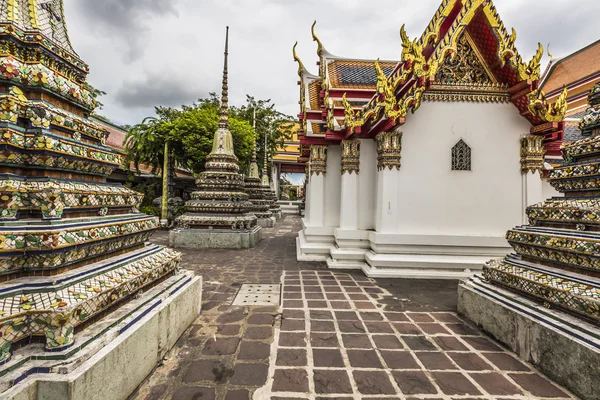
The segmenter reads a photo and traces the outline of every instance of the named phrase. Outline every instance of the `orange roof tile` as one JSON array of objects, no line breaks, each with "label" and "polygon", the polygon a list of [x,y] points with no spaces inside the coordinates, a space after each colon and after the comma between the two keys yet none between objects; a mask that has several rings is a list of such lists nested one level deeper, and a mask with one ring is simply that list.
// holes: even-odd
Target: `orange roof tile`
[{"label": "orange roof tile", "polygon": [[548,93],[593,74],[600,71],[600,40],[599,40],[582,49],[557,61],[552,65],[546,75],[547,77],[542,86],[543,90]]}]

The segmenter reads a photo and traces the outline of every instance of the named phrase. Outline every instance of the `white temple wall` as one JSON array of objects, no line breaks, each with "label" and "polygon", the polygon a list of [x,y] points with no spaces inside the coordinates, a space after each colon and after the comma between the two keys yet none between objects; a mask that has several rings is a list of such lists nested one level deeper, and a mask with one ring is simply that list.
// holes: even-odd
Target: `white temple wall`
[{"label": "white temple wall", "polygon": [[[402,128],[402,166],[394,182],[386,180],[387,185],[395,186],[398,197],[397,217],[380,213],[382,232],[391,232],[390,223],[395,222],[394,232],[415,235],[469,235],[502,237],[508,228],[521,224],[523,212],[523,188],[520,167],[520,136],[529,132],[530,126],[527,120],[520,116],[514,105],[462,102],[424,102],[416,113],[407,117],[407,122]],[[471,148],[471,171],[451,171],[451,149],[462,138]]]},{"label": "white temple wall", "polygon": [[360,171],[358,177],[358,229],[363,230],[375,229],[375,200],[377,176],[377,158],[376,141],[369,139],[362,139],[360,146]]},{"label": "white temple wall", "polygon": [[325,215],[324,226],[337,227],[340,225],[340,212],[341,190],[341,147],[329,145],[327,151],[327,173],[325,177]]}]

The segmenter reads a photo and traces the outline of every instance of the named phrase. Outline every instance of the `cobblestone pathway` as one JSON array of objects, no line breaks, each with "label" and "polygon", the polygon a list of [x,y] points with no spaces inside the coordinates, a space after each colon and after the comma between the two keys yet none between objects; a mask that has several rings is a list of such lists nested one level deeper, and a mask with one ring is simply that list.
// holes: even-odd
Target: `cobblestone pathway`
[{"label": "cobblestone pathway", "polygon": [[[456,282],[444,281],[392,280],[369,279],[358,273],[346,273],[327,270],[324,263],[296,263],[295,236],[301,225],[298,217],[288,217],[274,228],[265,230],[263,240],[257,248],[246,251],[184,251],[183,267],[195,271],[204,278],[203,310],[197,321],[190,327],[164,361],[140,387],[131,399],[224,400],[275,399],[498,399],[575,398],[538,373],[530,366],[488,339],[456,315]],[[242,283],[282,283],[282,305],[278,307],[239,307],[230,305]],[[155,242],[164,244],[167,235],[161,232],[154,237]]]}]

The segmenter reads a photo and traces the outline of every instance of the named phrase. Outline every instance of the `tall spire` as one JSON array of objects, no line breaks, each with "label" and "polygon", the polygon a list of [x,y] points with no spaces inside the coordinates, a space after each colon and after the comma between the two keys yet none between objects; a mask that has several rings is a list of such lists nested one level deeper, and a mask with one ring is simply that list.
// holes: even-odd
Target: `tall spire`
[{"label": "tall spire", "polygon": [[227,25],[226,30],[226,36],[224,56],[223,78],[222,85],[221,108],[220,115],[219,128],[229,129],[228,118],[228,36],[229,28]]},{"label": "tall spire", "polygon": [[268,167],[267,165],[268,159],[267,150],[268,152],[267,145],[267,135],[265,131],[264,155],[264,162],[263,169],[262,184],[265,185],[269,185]]}]

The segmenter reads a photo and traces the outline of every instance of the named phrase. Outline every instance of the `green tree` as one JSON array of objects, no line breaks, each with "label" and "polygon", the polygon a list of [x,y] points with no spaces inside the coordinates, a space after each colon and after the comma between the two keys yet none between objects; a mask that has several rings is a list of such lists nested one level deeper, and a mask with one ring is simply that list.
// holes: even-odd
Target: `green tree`
[{"label": "green tree", "polygon": [[266,100],[258,100],[251,96],[247,95],[246,104],[240,107],[232,107],[230,113],[237,118],[243,119],[252,125],[255,117],[257,148],[257,156],[260,169],[262,169],[265,149],[265,137],[266,135],[268,151],[267,156],[270,158],[276,154],[276,148],[283,145],[285,140],[289,140],[292,135],[292,129],[295,123],[293,118],[276,110],[275,106],[270,99]]}]

